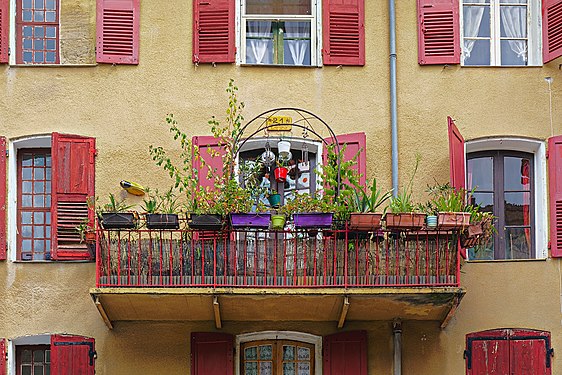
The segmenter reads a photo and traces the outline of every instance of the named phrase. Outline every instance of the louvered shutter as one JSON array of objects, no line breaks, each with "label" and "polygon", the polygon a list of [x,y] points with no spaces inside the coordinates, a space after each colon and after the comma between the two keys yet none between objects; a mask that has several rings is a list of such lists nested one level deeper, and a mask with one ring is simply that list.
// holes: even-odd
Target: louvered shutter
[{"label": "louvered shutter", "polygon": [[0,0],[0,63],[8,63],[9,53],[8,54],[9,46],[9,0]]},{"label": "louvered shutter", "polygon": [[89,252],[87,244],[80,242],[80,236],[76,228],[87,219],[93,227],[94,219],[94,212],[88,209],[87,198],[94,196],[95,178],[94,171],[95,139],[81,136],[53,133],[52,138],[52,187],[51,222],[52,260],[92,260],[94,255]]},{"label": "louvered shutter", "polygon": [[466,340],[466,348],[465,352],[466,370],[467,375],[504,374],[510,374],[509,369],[509,343],[507,330],[494,330],[472,333],[467,335]]},{"label": "louvered shutter", "polygon": [[139,58],[139,38],[140,16],[140,0],[97,0],[97,42],[96,59],[98,63],[127,64],[138,64]]},{"label": "louvered shutter", "polygon": [[4,338],[0,338],[0,375],[6,375],[7,371],[6,354],[6,342]]},{"label": "louvered shutter", "polygon": [[460,63],[460,53],[461,55],[460,42],[459,5],[458,0],[418,0],[418,56],[419,64],[423,65],[428,64],[456,64]]},{"label": "louvered shutter", "polygon": [[0,260],[6,260],[7,240],[6,216],[7,194],[7,185],[6,144],[6,138],[0,135]]},{"label": "louvered shutter", "polygon": [[452,118],[448,116],[448,129],[449,147],[450,169],[450,184],[456,189],[465,189],[466,186],[465,181],[465,160],[464,139],[455,124]]},{"label": "louvered shutter", "polygon": [[[366,134],[361,132],[359,133],[353,133],[337,135],[337,141],[341,150],[345,145],[344,160],[351,160],[358,153],[357,162],[354,168],[360,175],[359,183],[364,187],[366,183]],[[324,146],[323,153],[323,162],[327,163],[327,150]],[[335,143],[332,137],[324,139],[329,144]]]},{"label": "louvered shutter", "polygon": [[235,0],[194,0],[193,21],[193,63],[231,63],[235,61]]},{"label": "louvered shutter", "polygon": [[543,62],[547,63],[561,56],[562,56],[562,0],[542,0],[542,16],[543,38]]},{"label": "louvered shutter", "polygon": [[50,373],[54,375],[95,375],[95,339],[80,336],[60,335],[51,335],[51,368]]},{"label": "louvered shutter", "polygon": [[367,375],[367,336],[366,331],[352,331],[333,334],[323,338],[323,375]]},{"label": "louvered shutter", "polygon": [[232,335],[223,333],[213,333],[195,332],[191,334],[191,375],[232,375],[234,370],[233,355],[233,346],[234,338]]},{"label": "louvered shutter", "polygon": [[548,164],[549,186],[550,229],[551,257],[562,257],[562,135],[549,138],[548,143]]},{"label": "louvered shutter", "polygon": [[354,65],[363,66],[365,63],[365,42],[364,19],[364,0],[323,0],[323,63],[326,65]]},{"label": "louvered shutter", "polygon": [[195,158],[193,168],[198,174],[198,186],[205,187],[214,188],[215,178],[223,175],[223,161],[222,157],[225,152],[224,148],[220,146],[219,139],[212,136],[196,136],[192,138],[192,145],[197,148],[200,156],[203,162],[202,162],[197,158]]}]

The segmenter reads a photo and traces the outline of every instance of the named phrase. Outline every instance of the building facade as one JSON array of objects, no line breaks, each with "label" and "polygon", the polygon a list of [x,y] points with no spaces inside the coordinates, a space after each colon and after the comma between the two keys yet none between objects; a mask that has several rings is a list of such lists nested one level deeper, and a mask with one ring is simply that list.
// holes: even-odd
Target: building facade
[{"label": "building facade", "polygon": [[[427,0],[391,2],[356,0],[193,0],[0,0],[1,135],[0,177],[6,181],[0,190],[0,374],[286,374],[562,374],[562,365],[552,351],[562,346],[560,199],[562,189],[560,75],[562,0]],[[167,171],[153,161],[149,146],[160,146],[178,158],[181,151],[166,119],[169,113],[209,166],[220,168],[223,155],[209,154],[207,148],[222,148],[211,136],[210,118],[224,119],[230,79],[236,83],[249,138],[235,156],[239,163],[279,149],[278,141],[291,140],[293,161],[322,166],[328,143],[345,144],[365,182],[375,177],[384,190],[407,187],[420,154],[412,190],[415,201],[427,200],[427,185],[450,182],[474,191],[473,201],[494,215],[496,230],[487,246],[462,249],[454,231],[386,232],[361,238],[354,230],[303,232],[229,230],[213,233],[191,229],[157,230],[142,228],[114,231],[97,226],[94,246],[80,239],[78,227],[95,219],[87,200],[97,196],[104,205],[110,192],[140,212],[144,198],[129,193],[120,186],[122,179],[164,191],[174,183]],[[288,199],[293,190],[315,192],[323,187],[312,167],[279,187]],[[213,186],[204,166],[195,164],[199,186]],[[290,131],[265,131],[269,120],[290,123]]]}]

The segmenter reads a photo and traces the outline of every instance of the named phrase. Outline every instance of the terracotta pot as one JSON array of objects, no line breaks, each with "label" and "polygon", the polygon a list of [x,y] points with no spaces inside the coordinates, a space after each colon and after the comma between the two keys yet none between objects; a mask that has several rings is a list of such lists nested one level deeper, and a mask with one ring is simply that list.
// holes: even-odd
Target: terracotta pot
[{"label": "terracotta pot", "polygon": [[421,213],[387,213],[385,216],[386,229],[411,230],[419,230],[424,226],[425,222],[425,214]]},{"label": "terracotta pot", "polygon": [[351,213],[349,223],[349,229],[361,231],[373,231],[379,229],[381,226],[381,222],[383,214],[379,213]]},{"label": "terracotta pot", "polygon": [[457,229],[461,228],[468,227],[470,223],[470,218],[471,214],[467,212],[439,212],[438,216],[438,220],[437,227],[440,229]]}]

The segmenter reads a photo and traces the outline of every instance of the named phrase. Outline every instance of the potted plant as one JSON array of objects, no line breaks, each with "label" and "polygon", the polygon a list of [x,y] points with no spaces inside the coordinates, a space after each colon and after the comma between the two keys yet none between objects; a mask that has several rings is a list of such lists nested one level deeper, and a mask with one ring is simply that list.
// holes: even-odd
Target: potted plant
[{"label": "potted plant", "polygon": [[76,228],[80,236],[80,243],[84,243],[89,244],[94,243],[96,239],[96,234],[94,228],[89,224],[89,220],[88,219],[84,219]]},{"label": "potted plant", "polygon": [[129,211],[134,205],[125,204],[124,199],[118,200],[111,192],[108,198],[109,202],[98,208],[98,215],[104,229],[133,229],[137,227],[138,214],[134,211]]},{"label": "potted plant", "polygon": [[332,225],[334,213],[334,205],[330,200],[325,197],[314,197],[306,193],[298,194],[292,199],[287,201],[281,208],[282,213],[292,214],[295,228],[330,228]]},{"label": "potted plant", "polygon": [[148,194],[148,198],[143,200],[143,205],[141,206],[145,212],[146,224],[148,229],[179,229],[179,217],[176,212],[178,208],[177,198],[173,191],[173,186],[167,192],[163,194],[159,194],[157,189],[152,193],[149,188],[145,190]]},{"label": "potted plant", "polygon": [[386,208],[381,212],[377,212],[382,205],[391,198],[391,191],[383,191],[379,188],[377,188],[377,182],[376,178],[373,178],[372,184],[366,188],[357,186],[357,188],[354,193],[354,212],[350,212],[349,225],[349,229],[360,231],[373,231],[379,229],[381,226],[381,221],[386,209]]},{"label": "potted plant", "polygon": [[274,230],[283,230],[285,226],[286,220],[286,215],[279,212],[275,212],[275,213],[271,215],[271,228]]},{"label": "potted plant", "polygon": [[276,181],[282,183],[286,181],[287,177],[289,171],[287,161],[283,159],[277,161],[277,168],[275,168],[274,172],[274,176]]},{"label": "potted plant", "polygon": [[271,207],[276,209],[280,207],[281,201],[281,196],[276,190],[272,190],[269,194],[268,196],[268,200]]},{"label": "potted plant", "polygon": [[461,234],[461,246],[464,248],[468,248],[487,244],[490,239],[496,230],[493,224],[494,216],[489,212],[482,212],[478,206],[473,206],[474,208],[472,212],[471,211],[470,224],[464,228]]},{"label": "potted plant", "polygon": [[437,214],[437,229],[452,230],[467,227],[470,223],[470,219],[473,206],[466,203],[473,192],[468,192],[464,189],[455,189],[448,183],[444,184],[438,184],[428,187],[428,192],[430,196],[430,200],[428,204],[432,212]]}]

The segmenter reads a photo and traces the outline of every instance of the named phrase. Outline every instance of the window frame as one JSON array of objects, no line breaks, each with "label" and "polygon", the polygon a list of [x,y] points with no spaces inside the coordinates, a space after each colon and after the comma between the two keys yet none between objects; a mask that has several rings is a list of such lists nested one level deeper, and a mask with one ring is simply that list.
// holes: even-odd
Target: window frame
[{"label": "window frame", "polygon": [[[541,5],[539,1],[527,0],[527,53],[527,65],[501,65],[501,51],[500,42],[501,44],[500,30],[501,18],[499,8],[500,8],[500,0],[490,0],[490,4],[478,3],[468,0],[459,0],[459,7],[460,49],[461,53],[460,64],[464,67],[514,67],[543,66],[542,55],[542,28]],[[463,48],[465,39],[464,34],[464,8],[465,2],[471,5],[490,5],[490,65],[466,65],[464,62]],[[502,6],[510,6],[510,3],[501,5]],[[477,37],[470,39],[480,39]]]},{"label": "window frame", "polygon": [[[236,60],[236,64],[239,65],[278,67],[319,67],[323,66],[322,57],[322,2],[310,0],[312,12],[311,16],[295,15],[255,15],[245,16],[245,4],[246,0],[235,0],[235,17],[236,49],[237,53]],[[310,20],[311,26],[311,46],[310,51],[311,57],[311,61],[310,65],[268,64],[260,64],[246,63],[246,23],[248,19],[253,20],[276,20],[305,21]]]},{"label": "window frame", "polygon": [[[49,351],[49,362],[43,360],[43,369],[45,369],[45,365],[48,363],[50,370],[50,355],[51,349],[50,345],[42,344],[36,344],[32,345],[16,345],[16,350],[15,373],[17,375],[22,375],[21,369],[22,361],[22,351],[27,349],[30,350],[38,350],[40,349],[44,351],[45,359],[46,357],[46,352]],[[32,364],[34,363],[32,358]]]},{"label": "window frame", "polygon": [[[283,359],[283,346],[287,344],[295,346],[304,347],[308,348],[310,351],[310,359],[308,362],[314,370],[315,357],[314,359],[315,348],[313,344],[300,341],[292,340],[270,339],[249,341],[240,344],[241,357],[244,355],[244,350],[248,347],[256,346],[257,347],[267,345],[271,345],[272,349],[272,357],[271,361],[266,361],[272,363],[272,371],[279,374],[283,373],[283,365],[285,362]],[[245,365],[248,361],[242,358],[240,359],[241,365],[241,372],[243,370]],[[263,361],[258,357],[254,362],[257,362],[259,367],[259,363]],[[299,362],[295,357],[295,360],[290,362]],[[312,373],[314,373],[313,369]]]}]

